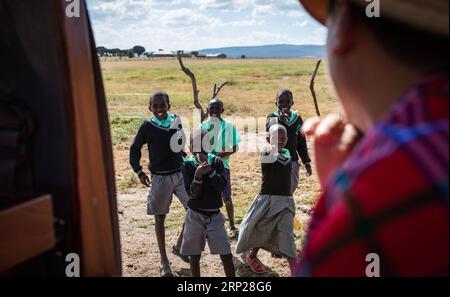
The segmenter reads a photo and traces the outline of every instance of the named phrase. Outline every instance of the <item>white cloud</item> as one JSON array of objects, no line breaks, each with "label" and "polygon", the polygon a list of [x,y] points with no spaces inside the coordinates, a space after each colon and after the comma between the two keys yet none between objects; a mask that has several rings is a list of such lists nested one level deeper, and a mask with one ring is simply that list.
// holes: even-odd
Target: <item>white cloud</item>
[{"label": "white cloud", "polygon": [[306,15],[305,13],[300,11],[301,10],[292,10],[285,12],[285,15],[290,18],[301,18],[305,16]]},{"label": "white cloud", "polygon": [[191,50],[215,47],[243,45],[256,45],[281,43],[302,44],[307,43],[324,44],[326,30],[322,28],[307,15],[296,0],[137,0],[87,0],[97,45],[109,47],[130,48],[137,44],[145,46],[149,50],[164,48],[170,50],[182,49]]},{"label": "white cloud", "polygon": [[294,23],[293,26],[300,27],[306,27],[309,23],[306,19],[305,21]]},{"label": "white cloud", "polygon": [[273,15],[277,12],[275,11],[274,11],[272,6],[270,5],[262,5],[255,7],[252,13],[252,17],[257,18],[261,18],[268,17],[269,15]]},{"label": "white cloud", "polygon": [[170,27],[177,27],[212,26],[217,25],[221,22],[216,18],[210,17],[206,15],[199,13],[194,10],[188,9],[183,8],[183,9],[165,11],[159,18],[160,24]]}]

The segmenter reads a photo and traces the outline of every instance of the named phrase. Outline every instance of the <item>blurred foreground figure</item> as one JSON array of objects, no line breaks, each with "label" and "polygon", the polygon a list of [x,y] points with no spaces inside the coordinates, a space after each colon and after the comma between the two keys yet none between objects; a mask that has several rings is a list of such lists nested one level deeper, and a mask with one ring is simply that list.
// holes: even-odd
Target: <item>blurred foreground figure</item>
[{"label": "blurred foreground figure", "polygon": [[449,273],[449,238],[448,175],[449,166],[448,77],[448,1],[390,0],[368,2],[361,0],[312,1],[300,0],[306,10],[320,22],[328,27],[327,50],[330,74],[345,113],[346,120],[333,116],[308,120],[303,127],[304,133],[313,140],[318,175],[323,191],[312,218],[305,245],[302,250],[294,275],[299,276],[443,276]]}]

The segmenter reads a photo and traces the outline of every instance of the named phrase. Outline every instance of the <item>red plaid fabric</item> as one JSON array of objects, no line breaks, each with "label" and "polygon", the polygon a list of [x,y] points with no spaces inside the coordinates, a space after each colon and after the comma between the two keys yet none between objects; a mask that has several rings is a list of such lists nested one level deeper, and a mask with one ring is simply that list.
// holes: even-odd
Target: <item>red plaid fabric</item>
[{"label": "red plaid fabric", "polygon": [[323,191],[315,210],[309,228],[305,244],[301,253],[294,275],[299,276],[366,276],[366,269],[369,264],[366,260],[367,254],[376,253],[380,258],[380,276],[447,276],[449,272],[449,184],[448,176],[449,164],[449,92],[448,75],[433,75],[415,84],[399,101],[388,116],[381,121],[367,134],[351,156]]}]

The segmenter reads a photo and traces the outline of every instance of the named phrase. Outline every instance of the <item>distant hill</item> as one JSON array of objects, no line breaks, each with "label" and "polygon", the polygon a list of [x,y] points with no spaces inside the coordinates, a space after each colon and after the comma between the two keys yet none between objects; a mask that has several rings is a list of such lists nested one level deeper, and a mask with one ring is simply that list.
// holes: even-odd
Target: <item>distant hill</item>
[{"label": "distant hill", "polygon": [[243,54],[248,58],[283,58],[306,57],[325,57],[325,46],[319,45],[296,45],[280,44],[278,45],[250,46],[234,47],[229,47],[199,50],[200,53],[207,54],[222,53],[226,54],[230,58],[240,58]]}]

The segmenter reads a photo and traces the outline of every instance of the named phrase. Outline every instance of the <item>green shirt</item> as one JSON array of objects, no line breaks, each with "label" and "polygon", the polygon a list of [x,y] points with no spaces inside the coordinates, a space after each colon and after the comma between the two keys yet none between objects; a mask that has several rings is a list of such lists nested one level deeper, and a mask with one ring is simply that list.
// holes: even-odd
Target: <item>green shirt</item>
[{"label": "green shirt", "polygon": [[289,150],[283,148],[282,151],[277,153],[277,156],[281,156],[287,159],[291,159],[291,156]]},{"label": "green shirt", "polygon": [[[198,167],[200,165],[198,161],[194,155],[187,157],[183,157],[183,160],[184,164],[190,163],[191,164],[195,167]],[[212,154],[208,154],[208,161],[207,159],[208,164],[212,164],[213,161],[215,157],[216,156]]]},{"label": "green shirt", "polygon": [[[203,122],[200,126],[201,130],[208,132],[211,139],[211,144],[213,148],[212,155],[215,156],[222,152],[227,152],[231,149],[239,144],[241,140],[239,134],[237,130],[232,123],[224,119],[219,119],[215,118],[213,119],[209,119]],[[230,158],[229,156],[223,159],[224,165],[226,169],[230,169]],[[220,128],[215,126],[220,124]]]}]

